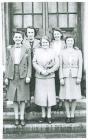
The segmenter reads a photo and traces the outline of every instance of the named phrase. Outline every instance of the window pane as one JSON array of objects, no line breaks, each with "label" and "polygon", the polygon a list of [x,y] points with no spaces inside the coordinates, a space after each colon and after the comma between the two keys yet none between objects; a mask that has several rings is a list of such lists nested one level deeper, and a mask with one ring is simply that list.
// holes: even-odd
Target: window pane
[{"label": "window pane", "polygon": [[65,14],[60,14],[59,17],[59,27],[67,27],[67,15]]},{"label": "window pane", "polygon": [[50,26],[53,27],[57,27],[57,16],[55,15],[49,15],[49,28]]},{"label": "window pane", "polygon": [[57,11],[57,7],[56,2],[48,2],[48,13],[56,13]]},{"label": "window pane", "polygon": [[13,18],[13,28],[22,28],[22,16],[20,15],[14,15]]},{"label": "window pane", "polygon": [[58,11],[62,13],[67,12],[67,3],[65,2],[59,2],[58,5]]},{"label": "window pane", "polygon": [[32,15],[24,15],[24,28],[26,28],[28,26],[32,26]]},{"label": "window pane", "polygon": [[75,14],[69,14],[69,27],[75,27],[77,24],[77,15]]},{"label": "window pane", "polygon": [[24,13],[32,13],[32,2],[24,2]]},{"label": "window pane", "polygon": [[38,28],[42,28],[42,16],[40,15],[34,15],[34,27]]},{"label": "window pane", "polygon": [[68,5],[68,12],[77,12],[77,3],[73,2],[69,2]]},{"label": "window pane", "polygon": [[13,13],[22,13],[22,3],[18,2],[20,3],[12,3],[12,9]]},{"label": "window pane", "polygon": [[34,13],[42,13],[42,2],[34,2]]}]

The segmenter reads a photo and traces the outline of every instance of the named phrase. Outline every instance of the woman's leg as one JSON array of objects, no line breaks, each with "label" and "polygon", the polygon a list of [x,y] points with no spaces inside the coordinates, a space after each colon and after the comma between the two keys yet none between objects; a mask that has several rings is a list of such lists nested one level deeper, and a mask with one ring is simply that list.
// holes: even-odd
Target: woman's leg
[{"label": "woman's leg", "polygon": [[76,106],[77,102],[76,104],[76,100],[72,100],[71,107],[71,118],[75,118],[74,117]]},{"label": "woman's leg", "polygon": [[14,102],[14,108],[15,120],[15,125],[18,126],[19,124],[19,109],[18,111],[19,107],[19,103],[18,102]]},{"label": "woman's leg", "polygon": [[42,107],[42,118],[45,118],[46,116],[46,112],[45,107]]},{"label": "woman's leg", "polygon": [[19,110],[19,106],[18,102],[14,102],[14,109],[15,119],[18,120],[19,118],[19,113],[18,108]]},{"label": "woman's leg", "polygon": [[42,118],[38,121],[41,123],[46,121],[46,108],[45,107],[41,107],[42,109]]},{"label": "woman's leg", "polygon": [[51,118],[51,107],[47,107],[47,120],[50,125],[52,123]]},{"label": "woman's leg", "polygon": [[47,118],[51,118],[51,107],[47,107]]},{"label": "woman's leg", "polygon": [[65,103],[64,101],[66,112],[67,118],[70,118],[70,104],[69,100],[65,100]]},{"label": "woman's leg", "polygon": [[25,103],[26,102],[22,101],[20,103],[20,120],[24,120],[25,107]]}]

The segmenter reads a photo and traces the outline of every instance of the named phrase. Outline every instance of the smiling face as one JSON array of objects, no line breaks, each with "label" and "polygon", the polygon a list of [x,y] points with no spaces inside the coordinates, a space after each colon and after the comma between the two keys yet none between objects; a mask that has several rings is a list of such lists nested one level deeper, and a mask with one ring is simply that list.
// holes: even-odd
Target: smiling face
[{"label": "smiling face", "polygon": [[67,38],[66,40],[66,44],[67,48],[72,48],[74,44],[74,39],[72,38]]},{"label": "smiling face", "polygon": [[17,43],[17,45],[21,44],[22,40],[23,40],[22,36],[23,35],[19,33],[15,33],[13,39],[16,45]]},{"label": "smiling face", "polygon": [[62,34],[58,31],[54,30],[53,36],[54,34],[54,39],[58,41],[59,40],[61,39]]},{"label": "smiling face", "polygon": [[34,38],[35,34],[34,29],[28,28],[27,30],[27,34],[28,38],[30,41],[34,40]]},{"label": "smiling face", "polygon": [[42,39],[41,44],[42,44],[42,48],[46,49],[49,48],[49,41],[45,39]]}]

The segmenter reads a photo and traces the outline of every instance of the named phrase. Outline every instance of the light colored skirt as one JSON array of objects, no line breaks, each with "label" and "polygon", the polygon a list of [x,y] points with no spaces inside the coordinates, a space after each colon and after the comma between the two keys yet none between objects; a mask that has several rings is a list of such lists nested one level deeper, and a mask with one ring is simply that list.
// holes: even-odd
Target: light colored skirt
[{"label": "light colored skirt", "polygon": [[36,78],[36,79],[35,83],[36,81],[35,86],[35,104],[39,105],[40,106],[52,106],[56,105],[56,99],[55,84],[55,79],[54,78],[48,79],[42,79]]},{"label": "light colored skirt", "polygon": [[59,98],[63,100],[64,99],[74,100],[75,99],[81,99],[81,89],[80,84],[76,84],[76,82],[77,78],[67,77],[69,78],[64,78],[65,82],[65,85],[64,86],[60,86],[60,91]]}]

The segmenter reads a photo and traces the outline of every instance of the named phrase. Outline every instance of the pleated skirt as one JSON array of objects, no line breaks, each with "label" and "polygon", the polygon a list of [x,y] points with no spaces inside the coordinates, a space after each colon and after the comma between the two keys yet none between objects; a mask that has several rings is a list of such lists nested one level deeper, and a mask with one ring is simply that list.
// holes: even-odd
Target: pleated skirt
[{"label": "pleated skirt", "polygon": [[35,104],[39,105],[40,106],[52,106],[56,105],[56,98],[55,83],[55,79],[54,78],[48,79],[42,79],[36,78],[35,81]]}]

